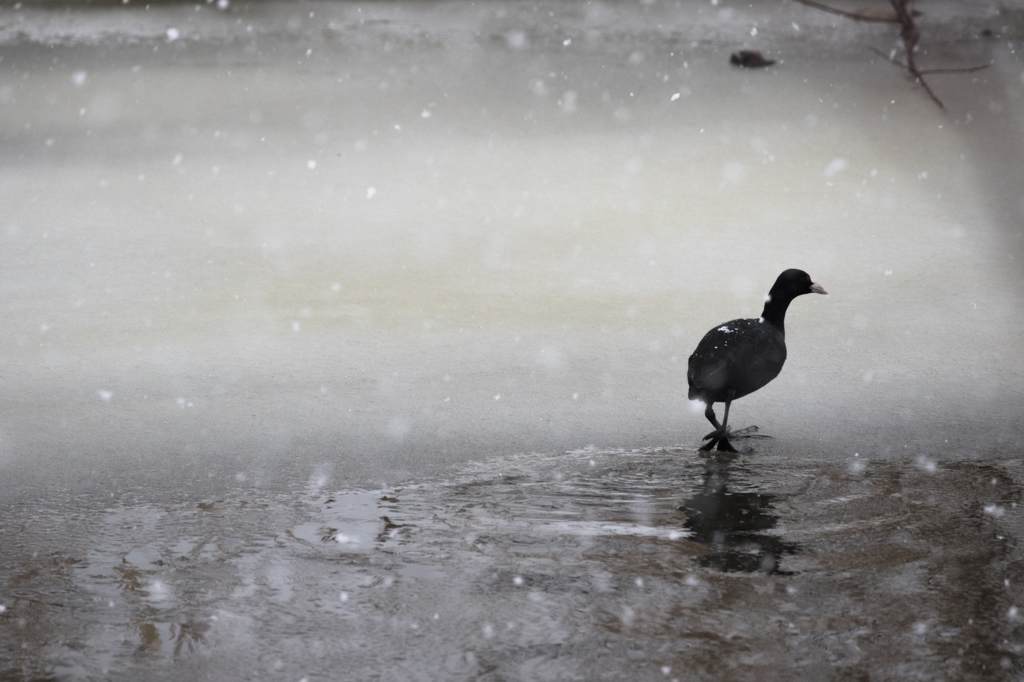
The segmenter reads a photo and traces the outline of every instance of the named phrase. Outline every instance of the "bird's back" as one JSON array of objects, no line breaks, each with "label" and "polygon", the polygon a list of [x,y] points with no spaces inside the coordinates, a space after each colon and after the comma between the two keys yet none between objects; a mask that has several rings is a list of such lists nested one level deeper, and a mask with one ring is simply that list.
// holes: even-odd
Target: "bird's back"
[{"label": "bird's back", "polygon": [[699,399],[707,403],[737,399],[761,388],[777,376],[782,368],[786,358],[786,350],[784,334],[772,324],[756,319],[738,319],[724,323],[709,331],[701,340],[688,362],[689,399]]}]

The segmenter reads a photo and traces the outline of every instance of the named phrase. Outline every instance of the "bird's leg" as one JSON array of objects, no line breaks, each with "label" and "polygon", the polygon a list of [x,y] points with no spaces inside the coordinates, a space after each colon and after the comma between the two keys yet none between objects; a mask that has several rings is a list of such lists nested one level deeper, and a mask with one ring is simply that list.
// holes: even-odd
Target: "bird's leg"
[{"label": "bird's leg", "polygon": [[727,424],[729,409],[731,404],[731,400],[726,400],[725,414],[721,425],[718,421],[713,410],[713,403],[708,403],[705,413],[706,418],[713,424],[715,430],[705,436],[702,440],[709,441],[699,449],[702,451],[709,451],[718,446],[718,450],[723,451],[736,452],[729,442],[727,436]]},{"label": "bird's leg", "polygon": [[[699,449],[702,451],[709,451],[716,448],[721,451],[740,452],[732,446],[731,439],[762,439],[771,438],[771,436],[758,434],[758,426],[751,426],[731,432],[727,424],[731,402],[731,398],[725,401],[725,412],[722,423],[719,423],[713,410],[713,403],[708,404],[705,411],[705,416],[716,429],[704,436],[702,440],[708,442]],[[749,452],[753,449],[748,447],[741,452]]]},{"label": "bird's leg", "polygon": [[717,451],[739,452],[729,443],[727,425],[731,403],[731,399],[725,402],[725,410],[721,426],[720,428],[721,434],[718,438],[712,440],[717,440]]},{"label": "bird's leg", "polygon": [[705,417],[711,422],[715,429],[716,430],[705,436],[702,440],[707,440],[713,436],[721,430],[721,425],[717,420],[716,416],[713,409],[713,403],[708,403],[705,412]]},{"label": "bird's leg", "polygon": [[711,440],[707,444],[700,448],[703,451],[709,451],[714,447],[717,442],[717,438],[721,433],[722,425],[718,422],[713,409],[713,402],[709,402],[706,407],[705,414],[706,418],[711,422],[715,430],[704,436],[702,440],[705,441]]}]

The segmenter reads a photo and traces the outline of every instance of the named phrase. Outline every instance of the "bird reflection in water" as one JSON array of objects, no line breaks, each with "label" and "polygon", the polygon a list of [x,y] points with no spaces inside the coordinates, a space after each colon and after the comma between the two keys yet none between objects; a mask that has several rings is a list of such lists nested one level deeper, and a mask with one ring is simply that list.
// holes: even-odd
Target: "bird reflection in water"
[{"label": "bird reflection in water", "polygon": [[779,568],[781,556],[797,552],[799,546],[763,532],[776,527],[778,516],[772,513],[773,495],[757,492],[730,492],[728,486],[730,473],[727,460],[715,458],[707,462],[702,490],[678,508],[687,515],[683,526],[691,531],[693,541],[711,546],[712,552],[695,558],[700,565],[726,572],[762,572],[770,574],[788,574]]}]

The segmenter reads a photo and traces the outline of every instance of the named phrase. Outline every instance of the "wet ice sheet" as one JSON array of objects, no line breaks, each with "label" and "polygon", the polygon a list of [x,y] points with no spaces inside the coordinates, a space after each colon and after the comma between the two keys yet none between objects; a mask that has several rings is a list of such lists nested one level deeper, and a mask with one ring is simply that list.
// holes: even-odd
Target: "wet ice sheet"
[{"label": "wet ice sheet", "polygon": [[126,502],[104,509],[73,501],[12,509],[2,529],[0,640],[4,675],[134,679],[196,678],[469,679],[762,679],[767,669],[813,680],[846,676],[880,678],[987,679],[1022,670],[1024,622],[1020,549],[1021,461],[937,465],[929,460],[901,463],[851,461],[823,467],[787,464],[787,453],[770,445],[738,459],[710,459],[682,449],[525,455],[468,466],[450,478],[385,490],[323,490],[316,484],[288,496],[241,490],[230,498],[162,505]]}]

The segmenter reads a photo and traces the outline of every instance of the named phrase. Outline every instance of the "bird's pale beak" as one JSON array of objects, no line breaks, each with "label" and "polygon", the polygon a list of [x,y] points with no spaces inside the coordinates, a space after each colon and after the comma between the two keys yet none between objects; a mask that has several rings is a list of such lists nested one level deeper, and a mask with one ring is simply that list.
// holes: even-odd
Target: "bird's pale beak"
[{"label": "bird's pale beak", "polygon": [[828,292],[820,285],[816,283],[812,282],[810,287],[810,291],[817,294],[828,295]]}]

